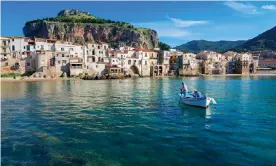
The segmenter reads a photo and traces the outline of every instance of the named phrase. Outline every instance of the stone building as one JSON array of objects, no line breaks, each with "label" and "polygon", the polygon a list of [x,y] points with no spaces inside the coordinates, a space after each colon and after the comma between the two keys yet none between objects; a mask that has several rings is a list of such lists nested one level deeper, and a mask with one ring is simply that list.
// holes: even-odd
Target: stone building
[{"label": "stone building", "polygon": [[247,74],[251,73],[249,71],[251,59],[251,54],[245,53],[241,53],[243,54],[237,54],[235,58],[236,62],[236,66],[235,71],[236,69],[236,74]]},{"label": "stone building", "polygon": [[186,53],[182,55],[177,57],[177,66],[178,72],[180,76],[193,76],[198,75],[199,69],[199,65],[197,60],[196,59],[196,55],[192,53]]}]

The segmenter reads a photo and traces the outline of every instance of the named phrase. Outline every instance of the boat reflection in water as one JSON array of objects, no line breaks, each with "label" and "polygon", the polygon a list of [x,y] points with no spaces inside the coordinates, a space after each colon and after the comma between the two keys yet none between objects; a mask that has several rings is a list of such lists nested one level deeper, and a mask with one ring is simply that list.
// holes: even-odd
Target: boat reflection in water
[{"label": "boat reflection in water", "polygon": [[211,106],[205,109],[203,109],[199,107],[192,107],[188,105],[182,104],[184,103],[179,102],[180,107],[184,114],[187,114],[197,116],[204,117],[208,119],[211,118],[212,114],[212,109],[213,111],[214,109],[216,108]]}]

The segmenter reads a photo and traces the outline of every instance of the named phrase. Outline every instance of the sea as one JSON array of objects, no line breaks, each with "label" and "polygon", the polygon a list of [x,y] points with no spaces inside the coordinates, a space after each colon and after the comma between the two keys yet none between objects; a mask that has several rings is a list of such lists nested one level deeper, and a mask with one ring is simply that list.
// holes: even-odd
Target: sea
[{"label": "sea", "polygon": [[[30,166],[37,165],[41,166],[52,165],[61,166],[65,165],[108,166],[127,166],[144,165],[155,166],[238,165],[276,165],[276,76],[202,76],[200,77],[161,78],[142,78],[118,80],[78,80],[75,84],[72,80],[62,81],[52,81],[1,83],[1,162],[3,166],[23,165]],[[207,109],[188,106],[179,101],[179,93],[182,81],[187,84],[189,91],[196,89],[205,95],[215,98],[217,105],[212,105]]]}]

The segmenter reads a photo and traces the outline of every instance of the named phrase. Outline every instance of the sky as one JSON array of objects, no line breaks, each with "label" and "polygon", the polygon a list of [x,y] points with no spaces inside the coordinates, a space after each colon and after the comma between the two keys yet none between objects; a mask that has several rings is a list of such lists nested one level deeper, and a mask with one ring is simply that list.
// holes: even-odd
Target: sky
[{"label": "sky", "polygon": [[1,1],[1,36],[23,36],[23,28],[26,21],[47,17],[55,17],[60,10],[67,9],[76,9],[87,12],[95,16],[111,20],[128,22],[138,27],[152,28],[157,31],[160,41],[164,42],[172,46],[177,46],[192,40],[208,40],[212,41],[225,40],[245,40],[250,39],[275,26],[276,26],[276,2],[237,2],[233,1],[201,2],[190,2],[186,1],[182,2],[147,2],[143,1],[137,2],[129,2],[125,1],[121,2],[83,2],[64,1],[58,2],[53,1],[43,2],[15,2]]}]

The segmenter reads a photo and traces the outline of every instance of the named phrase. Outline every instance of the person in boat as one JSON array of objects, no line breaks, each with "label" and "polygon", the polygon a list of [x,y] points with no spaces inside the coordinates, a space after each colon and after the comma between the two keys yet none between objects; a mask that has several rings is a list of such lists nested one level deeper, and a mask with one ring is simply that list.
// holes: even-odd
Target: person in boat
[{"label": "person in boat", "polygon": [[197,90],[195,88],[193,96],[196,98],[199,98],[199,94]]},{"label": "person in boat", "polygon": [[181,96],[183,93],[185,98],[186,97],[188,92],[188,89],[185,83],[183,81],[182,83],[182,88],[180,89],[181,93]]},{"label": "person in boat", "polygon": [[202,96],[200,92],[198,92],[195,88],[193,96],[196,98],[202,98]]}]

